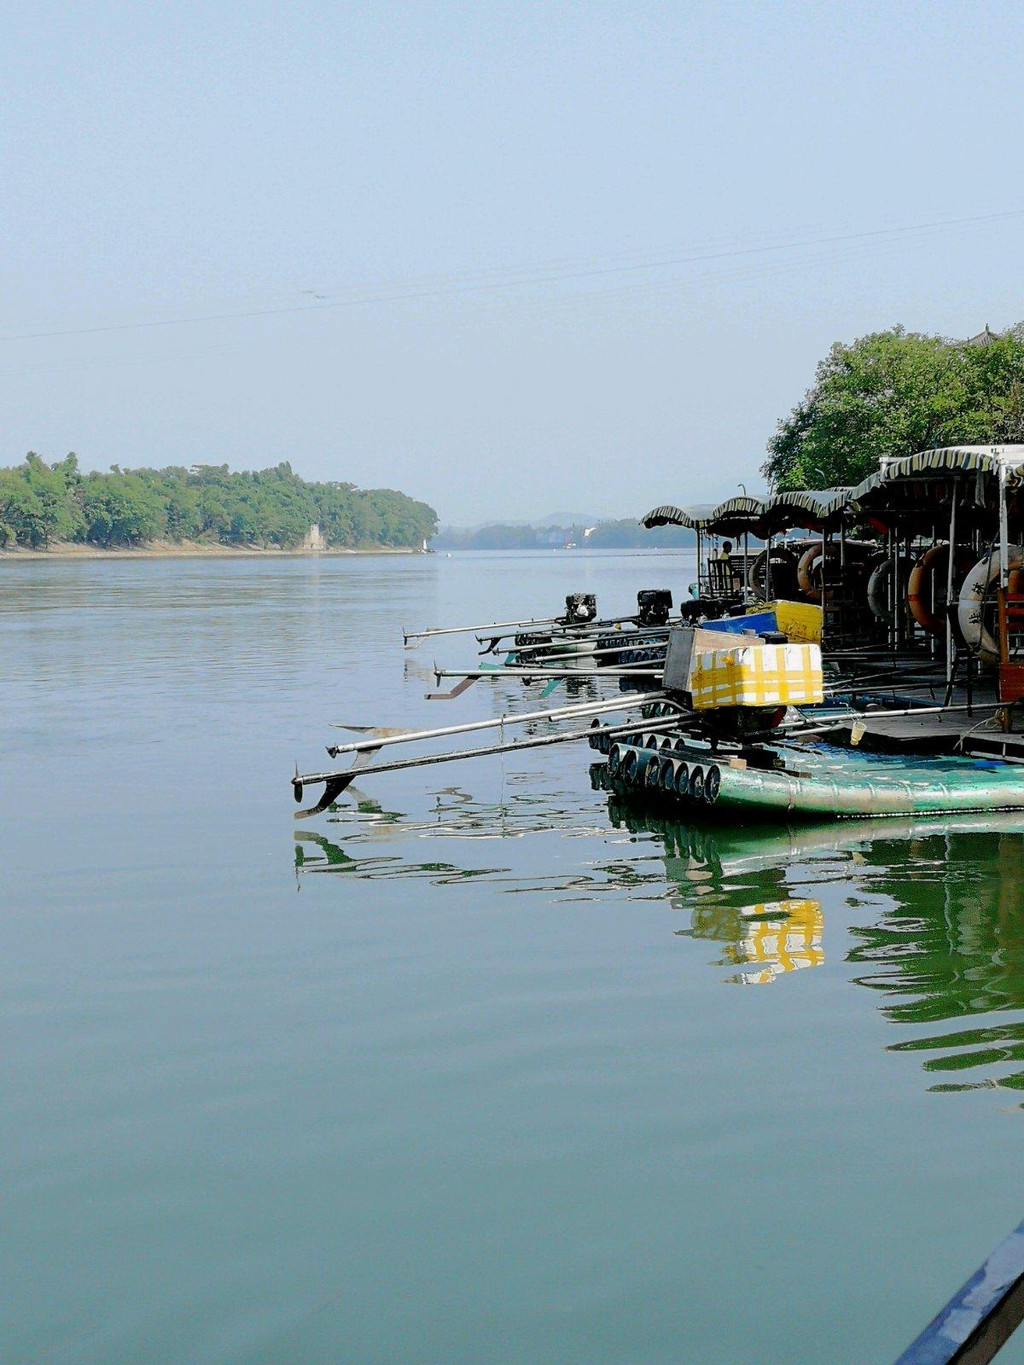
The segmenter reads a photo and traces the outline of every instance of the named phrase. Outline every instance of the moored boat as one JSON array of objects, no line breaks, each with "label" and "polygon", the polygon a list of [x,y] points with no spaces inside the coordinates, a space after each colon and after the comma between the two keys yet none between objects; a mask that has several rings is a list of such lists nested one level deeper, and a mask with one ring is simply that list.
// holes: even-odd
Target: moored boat
[{"label": "moored boat", "polygon": [[[436,678],[459,679],[441,698],[452,699],[482,678],[519,678],[523,683],[577,689],[585,676],[590,720],[619,711],[621,718],[595,734],[571,726],[584,715],[579,706],[532,713],[539,720],[570,724],[570,731],[506,742],[503,729],[517,717],[499,717],[500,744],[376,765],[379,771],[589,738],[608,755],[608,785],[630,799],[691,803],[715,820],[864,817],[1024,809],[1024,446],[968,446],[925,451],[904,460],[883,461],[880,470],[854,489],[777,493],[766,499],[734,497],[700,516],[666,505],[645,516],[644,525],[681,524],[696,531],[699,575],[674,616],[668,590],[644,590],[634,614],[601,619],[594,598],[572,593],[561,616],[407,634],[406,643],[473,630],[484,654],[504,659],[458,670],[435,667]],[[363,770],[384,746],[480,728],[475,724],[418,732],[373,731],[383,737],[328,748],[332,756],[351,751]],[[295,776],[296,798],[308,783],[324,783],[319,810],[349,785],[352,769]],[[617,697],[598,691],[605,679],[619,689]]]}]

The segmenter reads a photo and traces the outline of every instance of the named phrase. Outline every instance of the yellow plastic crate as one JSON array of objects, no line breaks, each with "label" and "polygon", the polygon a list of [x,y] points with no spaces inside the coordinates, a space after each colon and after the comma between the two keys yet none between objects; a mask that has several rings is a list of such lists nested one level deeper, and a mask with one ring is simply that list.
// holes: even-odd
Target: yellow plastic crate
[{"label": "yellow plastic crate", "polygon": [[790,642],[821,644],[823,614],[821,606],[810,603],[783,601],[777,601],[770,604],[768,609],[775,613],[778,630],[786,635]]},{"label": "yellow plastic crate", "polygon": [[691,680],[692,703],[695,710],[706,710],[725,707],[792,705],[820,702],[824,700],[821,649],[815,644],[770,645],[759,643],[750,645],[699,653]]}]

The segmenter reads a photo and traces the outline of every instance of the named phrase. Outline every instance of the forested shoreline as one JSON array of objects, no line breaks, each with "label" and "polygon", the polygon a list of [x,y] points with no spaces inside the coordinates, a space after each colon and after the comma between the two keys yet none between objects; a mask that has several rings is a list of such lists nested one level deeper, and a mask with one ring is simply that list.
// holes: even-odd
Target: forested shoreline
[{"label": "forested shoreline", "polygon": [[0,549],[22,548],[42,550],[59,543],[90,545],[102,549],[139,547],[154,541],[218,546],[293,549],[299,547],[316,524],[327,549],[416,548],[436,533],[438,518],[433,508],[392,489],[360,489],[347,482],[306,482],[285,462],[266,470],[231,472],[226,464],[125,470],[114,464],[109,473],[81,472],[74,454],[50,465],[31,452],[21,465],[0,469]]}]

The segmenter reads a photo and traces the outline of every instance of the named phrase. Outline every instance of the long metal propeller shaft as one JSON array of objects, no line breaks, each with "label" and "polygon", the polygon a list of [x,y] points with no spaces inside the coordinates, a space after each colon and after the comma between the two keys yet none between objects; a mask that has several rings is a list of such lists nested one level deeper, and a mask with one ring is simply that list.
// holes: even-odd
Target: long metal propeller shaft
[{"label": "long metal propeller shaft", "polygon": [[409,643],[415,641],[417,646],[424,639],[447,635],[473,633],[479,631],[514,629],[525,629],[533,627],[546,627],[558,625],[563,618],[544,618],[518,621],[510,621],[466,626],[441,628],[435,627],[416,632],[403,631],[403,639],[406,647],[417,647]]},{"label": "long metal propeller shaft", "polygon": [[[384,747],[400,744],[418,742],[490,729],[502,729],[516,725],[548,720],[553,721],[595,716],[620,710],[628,710],[637,705],[665,701],[666,693],[660,691],[649,693],[625,693],[614,699],[515,714],[508,714],[495,718],[430,729],[383,733],[378,736],[344,744],[327,746],[327,752],[333,758],[345,753],[374,752]],[[338,724],[335,728],[349,728]]]},{"label": "long metal propeller shaft", "polygon": [[619,667],[599,666],[592,669],[549,668],[541,665],[535,666],[523,665],[470,670],[439,669],[435,666],[433,672],[439,684],[442,678],[490,678],[517,677],[521,679],[573,678],[579,680],[599,678],[632,677],[662,678],[664,670],[627,665]]},{"label": "long metal propeller shaft", "polygon": [[[375,774],[493,755],[512,753],[590,738],[595,731],[589,728],[553,735],[482,746],[470,749],[396,760],[378,765],[372,770]],[[324,783],[324,792],[315,806],[295,813],[297,818],[320,813],[336,800],[357,776],[365,776],[366,768],[353,768],[309,774],[296,773],[292,781],[293,793],[297,802],[301,801],[305,785]],[[602,733],[611,737],[635,733],[638,724],[634,721],[620,726],[608,727]],[[650,728],[671,731],[678,727],[679,720],[662,720],[658,722],[649,722]]]}]

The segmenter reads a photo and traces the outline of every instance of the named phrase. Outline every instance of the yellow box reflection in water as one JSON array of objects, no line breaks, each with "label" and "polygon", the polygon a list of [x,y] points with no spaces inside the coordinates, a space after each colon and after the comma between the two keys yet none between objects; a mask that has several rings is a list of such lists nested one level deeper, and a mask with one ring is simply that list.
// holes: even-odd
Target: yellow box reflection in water
[{"label": "yellow box reflection in water", "polygon": [[822,941],[824,918],[820,902],[810,899],[765,903],[742,909],[740,913],[747,922],[740,939],[727,947],[727,958],[743,968],[734,979],[743,984],[767,984],[787,972],[820,965],[825,961]]}]

